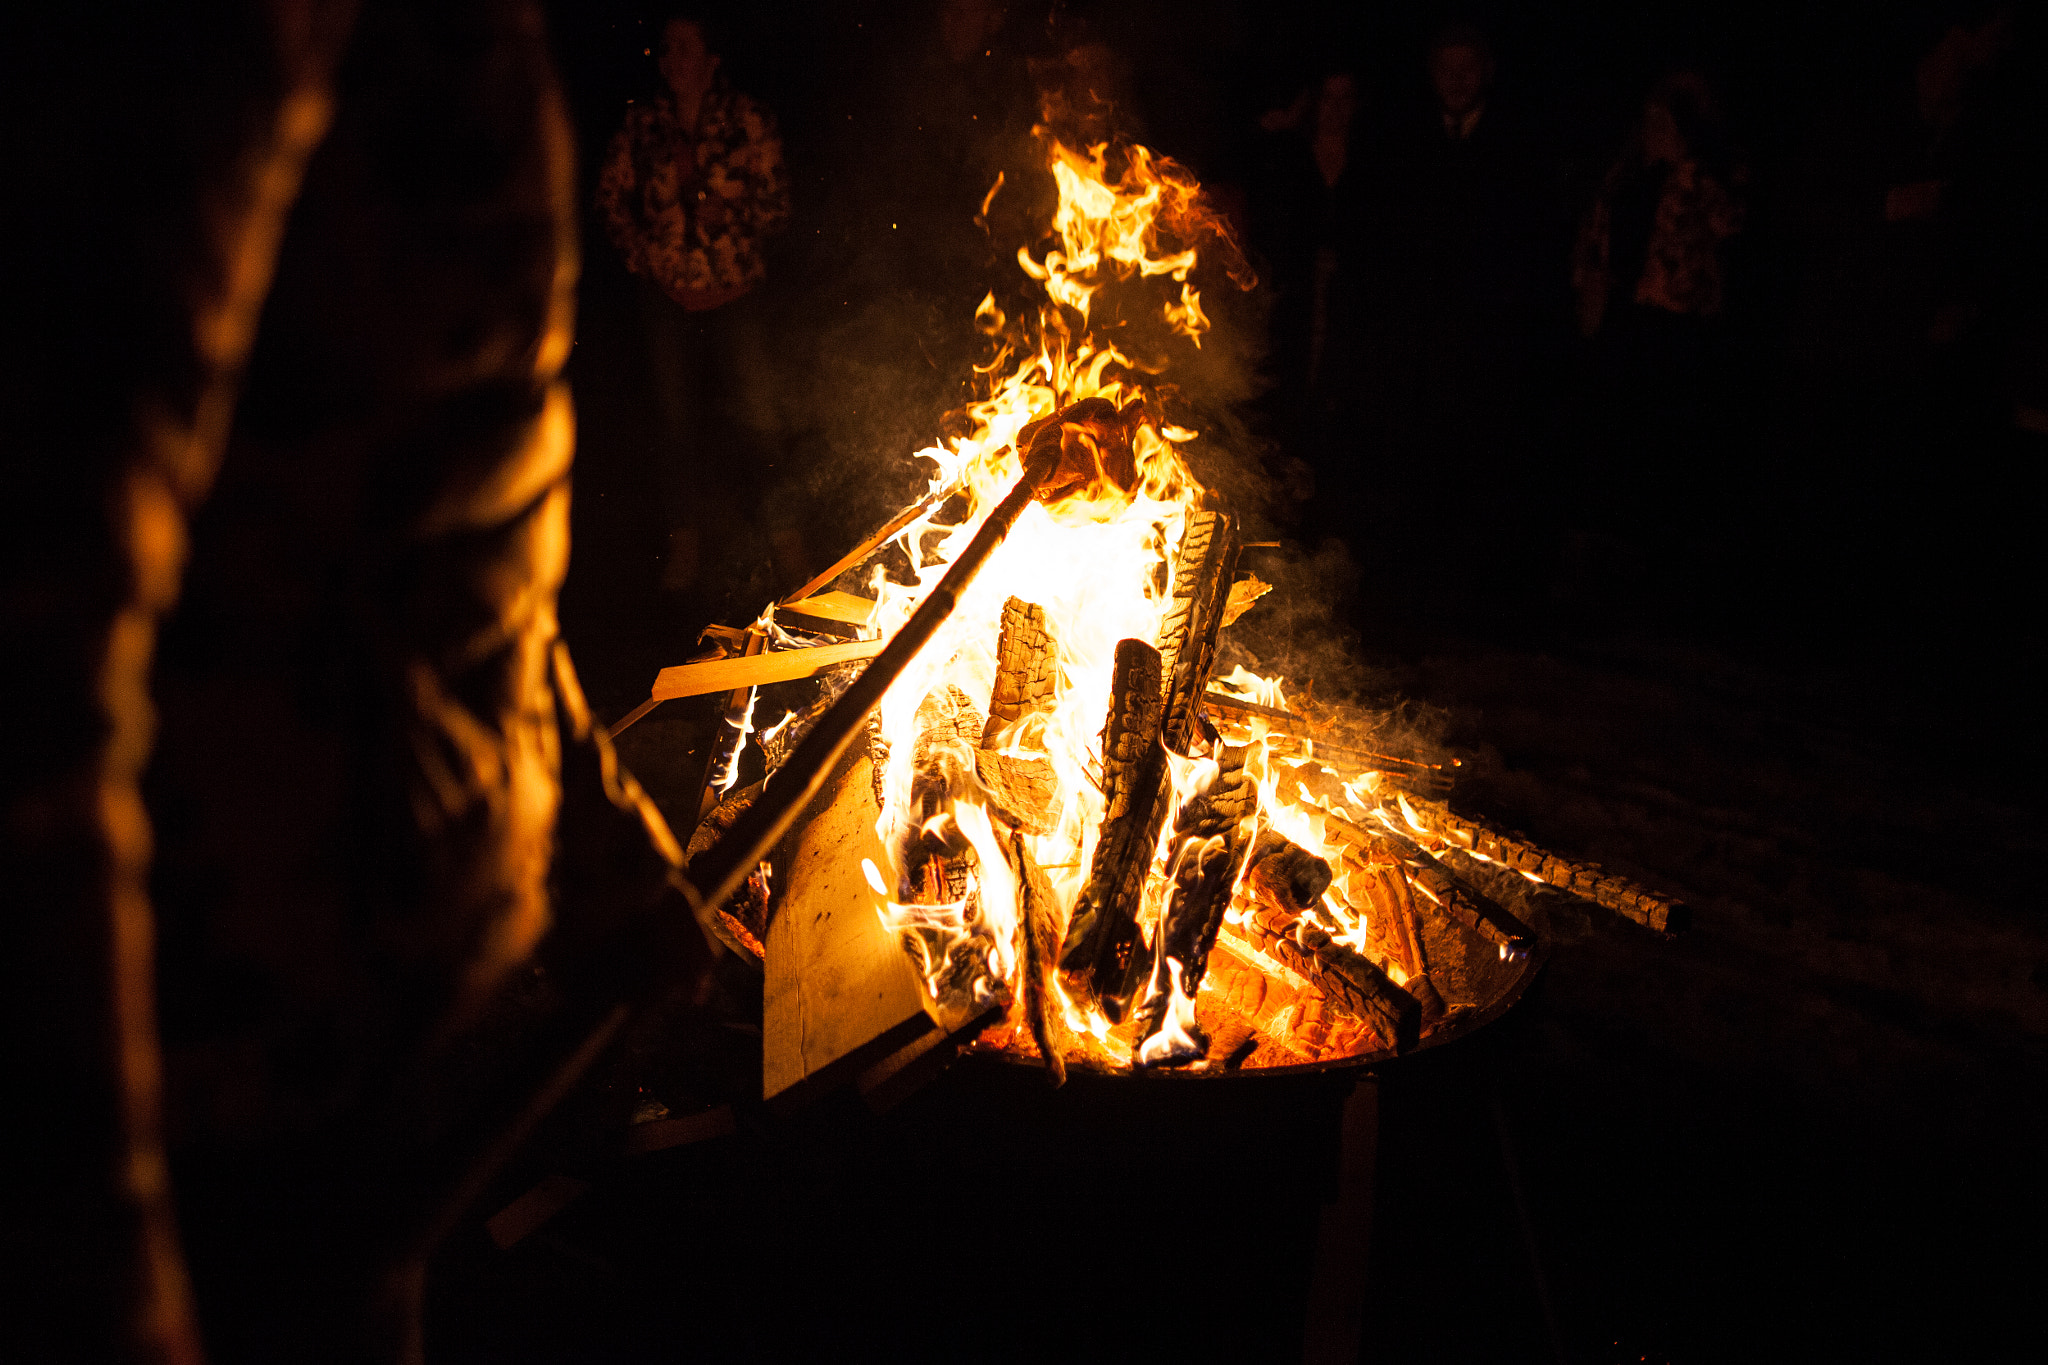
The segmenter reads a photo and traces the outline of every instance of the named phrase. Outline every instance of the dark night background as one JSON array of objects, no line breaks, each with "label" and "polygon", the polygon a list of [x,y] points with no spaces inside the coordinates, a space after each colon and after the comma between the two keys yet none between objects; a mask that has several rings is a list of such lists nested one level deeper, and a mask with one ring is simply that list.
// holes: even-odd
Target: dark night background
[{"label": "dark night background", "polygon": [[[1514,1013],[1476,1038],[1378,1075],[1364,1360],[1979,1359],[2039,1339],[2048,944],[2039,894],[2042,618],[2032,592],[2044,434],[2044,33],[2026,9],[1938,146],[1914,123],[1914,66],[1949,31],[2006,13],[1988,4],[1358,6],[1135,0],[1061,7],[1061,32],[1105,43],[1121,59],[1140,140],[1190,164],[1244,230],[1267,280],[1296,278],[1288,139],[1259,125],[1328,73],[1350,71],[1359,93],[1320,388],[1303,381],[1296,293],[1218,299],[1212,410],[1256,530],[1286,543],[1267,573],[1298,599],[1296,679],[1388,706],[1465,757],[1455,804],[1688,900],[1695,925],[1671,941],[1618,921],[1559,922],[1546,976]],[[1287,1358],[1297,1353],[1319,1213],[1335,1187],[1338,1084],[1171,1086],[1138,1100],[1083,1083],[1051,1096],[1003,1070],[962,1065],[882,1117],[834,1102],[794,1120],[749,1106],[747,1034],[696,1025],[670,1038],[644,1028],[500,1182],[482,1216],[550,1173],[590,1178],[591,1193],[508,1252],[469,1226],[441,1256],[428,1309],[437,1360]],[[1047,46],[1043,7],[1018,4],[972,73],[944,69],[924,4],[759,5],[712,18],[726,76],[777,114],[795,205],[762,287],[719,321],[683,436],[665,411],[637,284],[589,212],[573,383],[580,414],[573,557],[561,614],[595,710],[623,716],[710,621],[745,622],[923,486],[908,453],[934,439],[976,352],[971,310],[999,272],[971,224],[996,140],[1029,129],[1026,59]],[[1654,82],[1675,69],[1707,79],[1749,180],[1747,221],[1730,244],[1727,312],[1681,349],[1640,354],[1575,333],[1570,292],[1573,235]],[[1426,40],[1454,17],[1483,26],[1499,60],[1487,117],[1511,133],[1516,216],[1500,269],[1512,302],[1448,344],[1511,348],[1503,380],[1410,394],[1419,315],[1379,307],[1414,270],[1422,189],[1402,149],[1430,116]],[[580,144],[585,203],[627,100],[652,95],[660,7],[592,0],[547,7]],[[622,1164],[596,1158],[591,1133],[646,1098],[680,1114],[736,1101],[740,1134]],[[707,716],[675,703],[621,737],[625,759],[675,817]],[[1933,233],[1893,233],[1881,214],[1886,187],[1928,177],[1957,187]]]}]

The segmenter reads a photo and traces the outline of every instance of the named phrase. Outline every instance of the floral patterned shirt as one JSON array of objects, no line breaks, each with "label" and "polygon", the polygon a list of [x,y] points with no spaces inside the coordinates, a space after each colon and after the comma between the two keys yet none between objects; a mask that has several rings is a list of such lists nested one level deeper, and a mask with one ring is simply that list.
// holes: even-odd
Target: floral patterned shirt
[{"label": "floral patterned shirt", "polygon": [[[1630,291],[1631,301],[1674,313],[1710,317],[1719,314],[1724,306],[1725,278],[1721,245],[1742,230],[1745,214],[1743,193],[1746,177],[1739,167],[1726,181],[1704,171],[1693,161],[1684,161],[1668,169],[1657,196],[1641,271]],[[1583,298],[1591,292],[1603,299],[1610,285],[1631,283],[1611,280],[1610,261],[1613,255],[1614,200],[1620,169],[1611,173],[1581,232],[1574,268],[1575,282]],[[1581,318],[1597,326],[1598,306],[1590,318]]]},{"label": "floral patterned shirt", "polygon": [[669,95],[633,106],[611,144],[599,182],[598,205],[629,269],[653,282],[684,307],[693,311],[716,307],[746,293],[766,275],[761,240],[784,225],[790,213],[789,183],[772,114],[721,81],[705,94],[694,133],[685,130]]},{"label": "floral patterned shirt", "polygon": [[1673,312],[1715,316],[1721,312],[1724,300],[1724,275],[1720,244],[1740,231],[1744,215],[1738,187],[1725,185],[1687,160],[1671,169],[1657,204],[1644,267],[1633,294],[1634,301]]}]

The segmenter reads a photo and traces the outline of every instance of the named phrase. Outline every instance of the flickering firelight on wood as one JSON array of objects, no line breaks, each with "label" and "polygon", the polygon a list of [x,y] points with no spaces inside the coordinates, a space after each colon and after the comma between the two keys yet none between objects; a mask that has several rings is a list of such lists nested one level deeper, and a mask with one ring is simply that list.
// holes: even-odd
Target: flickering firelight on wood
[{"label": "flickering firelight on wood", "polygon": [[[725,692],[724,722],[685,876],[709,928],[767,971],[764,1082],[769,1095],[892,1049],[887,1075],[943,1041],[1042,1065],[1056,1084],[1073,1071],[1214,1073],[1366,1061],[1458,1036],[1512,1003],[1538,965],[1541,941],[1499,895],[1495,872],[1588,898],[1663,930],[1673,904],[1449,812],[1455,759],[1405,749],[1372,722],[1238,667],[1216,677],[1219,640],[1269,589],[1242,568],[1239,523],[1188,458],[1201,440],[1168,379],[1175,346],[1197,347],[1210,325],[1195,281],[1206,252],[1248,284],[1234,241],[1182,167],[1141,147],[1111,143],[1078,152],[1039,128],[1060,201],[1045,238],[1017,258],[1040,298],[1013,318],[989,294],[975,316],[992,349],[952,438],[918,453],[934,467],[929,493],[745,630],[711,629],[705,657],[663,672],[627,725],[664,699]],[[1123,319],[1154,318],[1158,353],[1127,356]],[[764,687],[813,687],[802,706],[761,706]],[[765,778],[738,788],[738,756],[757,746]],[[1115,297],[1118,325],[1091,329],[1103,297]]]}]

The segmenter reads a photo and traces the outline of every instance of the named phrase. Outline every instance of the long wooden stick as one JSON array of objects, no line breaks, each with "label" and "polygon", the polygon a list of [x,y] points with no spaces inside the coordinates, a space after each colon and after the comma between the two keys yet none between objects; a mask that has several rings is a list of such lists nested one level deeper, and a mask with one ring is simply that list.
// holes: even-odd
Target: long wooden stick
[{"label": "long wooden stick", "polygon": [[733,893],[795,821],[799,813],[821,789],[874,708],[955,610],[963,592],[998,548],[1056,463],[1056,449],[1033,460],[1008,494],[987,517],[964,550],[913,613],[829,712],[823,715],[760,796],[727,834],[693,864],[687,877],[677,873],[678,884],[701,915],[709,913]]}]

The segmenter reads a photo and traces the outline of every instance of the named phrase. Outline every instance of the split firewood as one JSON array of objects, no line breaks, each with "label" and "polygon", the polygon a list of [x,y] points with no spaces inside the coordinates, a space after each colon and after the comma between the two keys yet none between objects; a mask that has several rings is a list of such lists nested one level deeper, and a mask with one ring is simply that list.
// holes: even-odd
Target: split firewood
[{"label": "split firewood", "polygon": [[1446,842],[1535,877],[1567,894],[1588,900],[1658,932],[1675,933],[1684,928],[1688,908],[1680,901],[1650,892],[1623,877],[1607,873],[1596,864],[1565,859],[1545,851],[1520,835],[1504,833],[1483,821],[1453,813],[1441,803],[1417,798],[1407,805],[1421,825]]},{"label": "split firewood", "polygon": [[1058,780],[1050,760],[1024,757],[981,748],[974,753],[975,766],[990,813],[1010,825],[1034,836],[1048,833],[1056,826],[1059,810]]},{"label": "split firewood", "polygon": [[[1249,1022],[1263,1040],[1261,1046],[1279,1054],[1272,1064],[1288,1065],[1311,1061],[1313,1057],[1303,1053],[1287,1024],[1293,1017],[1303,991],[1281,974],[1269,973],[1249,956],[1243,938],[1220,938],[1210,957],[1208,995],[1219,997],[1233,1013]],[[1212,1054],[1220,1041],[1212,1037]]]},{"label": "split firewood", "polygon": [[1005,845],[1019,884],[1019,929],[1022,942],[1021,994],[1031,1035],[1046,1064],[1050,1081],[1056,1087],[1064,1083],[1066,1072],[1063,1052],[1065,1025],[1052,1001],[1052,967],[1058,944],[1058,905],[1051,885],[1030,854],[1023,833],[1014,831]]},{"label": "split firewood", "polygon": [[1295,917],[1268,903],[1256,902],[1237,930],[1250,948],[1315,988],[1327,1003],[1370,1025],[1374,1031],[1397,1051],[1408,1050],[1420,1039],[1421,1005],[1367,957],[1339,944],[1307,917]]},{"label": "split firewood", "polygon": [[1425,1024],[1445,1014],[1446,1006],[1432,979],[1405,866],[1398,860],[1365,861],[1354,854],[1345,858],[1345,875],[1339,884],[1354,910],[1366,917],[1368,924],[1378,931],[1373,937],[1387,946],[1386,956],[1398,965],[1405,980],[1399,983],[1421,1004]]},{"label": "split firewood", "polygon": [[1390,828],[1367,829],[1325,809],[1327,831],[1374,857],[1399,861],[1406,867],[1408,884],[1428,904],[1507,954],[1524,955],[1535,945],[1536,935],[1528,925],[1474,890],[1459,883],[1440,863],[1411,839]]},{"label": "split firewood", "polygon": [[1220,624],[1226,628],[1234,623],[1259,599],[1271,591],[1272,585],[1261,580],[1254,574],[1247,574],[1245,578],[1231,583]]},{"label": "split firewood", "polygon": [[1299,916],[1319,902],[1333,881],[1333,872],[1328,863],[1270,829],[1261,833],[1248,859],[1246,886],[1256,898],[1291,916]]},{"label": "split firewood", "polygon": [[652,689],[651,700],[657,702],[808,678],[842,664],[871,659],[885,648],[886,640],[850,642],[784,651],[765,652],[680,665],[661,670]]},{"label": "split firewood", "polygon": [[1187,753],[1213,664],[1216,639],[1228,600],[1237,556],[1237,536],[1232,518],[1222,512],[1197,512],[1190,514],[1172,569],[1172,598],[1162,619],[1160,632],[1165,708],[1163,730],[1167,746],[1177,753]]},{"label": "split firewood", "polygon": [[1177,1065],[1200,1059],[1207,1051],[1207,1041],[1192,1031],[1178,1048],[1171,1046],[1149,1058],[1144,1045],[1166,1029],[1176,986],[1184,998],[1192,1000],[1199,986],[1227,906],[1236,868],[1236,841],[1230,833],[1209,836],[1193,834],[1180,838],[1172,855],[1168,899],[1162,915],[1153,965],[1136,1013],[1134,1058],[1141,1064]]},{"label": "split firewood", "polygon": [[1163,709],[1160,653],[1140,640],[1126,639],[1118,643],[1114,662],[1112,699],[1102,736],[1104,814],[1089,875],[1074,910],[1061,950],[1059,968],[1067,993],[1078,1002],[1096,1004],[1113,1023],[1122,1021],[1134,986],[1148,967],[1137,921],[1145,878],[1170,798],[1161,728]]},{"label": "split firewood", "polygon": [[1059,673],[1057,644],[1048,627],[1043,607],[1012,596],[1004,604],[997,650],[997,667],[990,700],[989,715],[981,741],[985,747],[997,747],[1004,733],[1031,715],[1051,712],[1056,705]]}]

